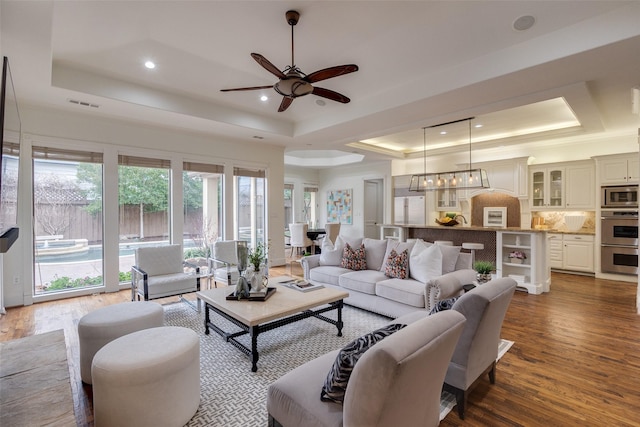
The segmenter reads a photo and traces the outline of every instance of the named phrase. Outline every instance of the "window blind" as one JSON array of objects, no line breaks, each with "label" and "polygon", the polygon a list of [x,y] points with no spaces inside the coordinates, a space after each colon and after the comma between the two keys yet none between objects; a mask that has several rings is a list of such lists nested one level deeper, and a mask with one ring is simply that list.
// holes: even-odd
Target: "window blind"
[{"label": "window blind", "polygon": [[33,159],[48,160],[66,161],[73,162],[96,163],[103,163],[103,154],[98,152],[84,151],[65,149],[47,147],[33,146],[32,149],[32,155]]},{"label": "window blind", "polygon": [[199,163],[193,162],[188,162],[186,160],[183,164],[183,171],[189,171],[207,173],[224,173],[224,166],[220,165]]},{"label": "window blind", "polygon": [[243,176],[247,177],[264,178],[266,177],[266,174],[264,170],[258,169],[248,169],[244,168],[234,167],[234,176]]},{"label": "window blind", "polygon": [[170,160],[149,158],[133,156],[123,155],[118,155],[118,161],[119,165],[124,166],[131,166],[142,167],[155,168],[170,169]]}]

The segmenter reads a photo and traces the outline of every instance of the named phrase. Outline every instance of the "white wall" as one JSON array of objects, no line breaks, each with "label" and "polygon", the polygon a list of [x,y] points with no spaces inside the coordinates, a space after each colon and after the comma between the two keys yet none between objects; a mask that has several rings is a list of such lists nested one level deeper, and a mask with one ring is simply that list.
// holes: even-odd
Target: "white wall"
[{"label": "white wall", "polygon": [[[98,116],[32,106],[20,105],[23,135],[19,195],[19,217],[20,237],[4,258],[3,286],[5,307],[31,303],[33,254],[32,249],[31,176],[30,147],[32,143],[41,144],[51,141],[68,145],[81,149],[88,147],[104,147],[105,155],[109,154],[112,162],[119,152],[165,157],[177,162],[183,159],[223,164],[228,172],[235,166],[267,168],[268,185],[267,192],[269,210],[267,214],[268,228],[268,237],[282,235],[283,212],[284,148],[259,142],[231,140],[205,135],[102,118]],[[284,242],[280,239],[271,239],[269,260],[274,265],[284,265]],[[228,220],[225,226],[226,231],[232,230],[233,207],[232,193],[227,192],[225,209]],[[111,277],[117,278],[117,263],[113,265],[105,263],[105,283]],[[115,168],[109,168],[105,159],[105,173],[114,172]],[[11,284],[15,275],[21,279],[19,285]],[[113,283],[106,283],[107,289],[115,287]],[[110,250],[106,247],[105,262]]]},{"label": "white wall", "polygon": [[320,169],[319,174],[320,183],[319,192],[319,223],[324,224],[327,218],[327,191],[336,190],[353,189],[353,224],[342,224],[340,234],[352,237],[362,237],[364,233],[364,181],[372,179],[384,179],[384,223],[391,223],[392,200],[391,185],[391,160],[382,162],[363,165],[350,165],[328,169]]}]

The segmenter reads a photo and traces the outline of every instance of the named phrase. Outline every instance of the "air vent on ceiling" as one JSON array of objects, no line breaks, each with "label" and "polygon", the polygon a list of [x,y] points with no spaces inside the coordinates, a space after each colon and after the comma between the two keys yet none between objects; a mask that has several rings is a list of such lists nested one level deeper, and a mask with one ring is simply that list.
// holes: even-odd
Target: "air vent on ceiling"
[{"label": "air vent on ceiling", "polygon": [[99,105],[83,101],[81,101],[73,99],[68,99],[68,103],[69,101],[70,103],[82,106],[95,108],[99,108]]}]

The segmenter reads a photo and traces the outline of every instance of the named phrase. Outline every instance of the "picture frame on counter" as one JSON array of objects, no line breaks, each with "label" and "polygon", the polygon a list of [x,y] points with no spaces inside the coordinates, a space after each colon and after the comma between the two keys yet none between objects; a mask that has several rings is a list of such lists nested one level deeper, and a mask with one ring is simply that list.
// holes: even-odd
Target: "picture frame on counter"
[{"label": "picture frame on counter", "polygon": [[506,228],[507,222],[507,207],[484,207],[484,213],[483,226],[486,227],[502,228]]}]

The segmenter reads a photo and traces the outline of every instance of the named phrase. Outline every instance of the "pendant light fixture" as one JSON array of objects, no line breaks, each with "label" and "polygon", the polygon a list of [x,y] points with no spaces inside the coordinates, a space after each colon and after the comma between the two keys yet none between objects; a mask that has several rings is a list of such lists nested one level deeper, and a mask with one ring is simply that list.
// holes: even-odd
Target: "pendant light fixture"
[{"label": "pendant light fixture", "polygon": [[[445,123],[423,128],[423,144],[424,172],[421,174],[416,174],[412,175],[409,191],[419,192],[441,190],[449,190],[485,188],[489,188],[489,182],[486,170],[479,168],[473,169],[471,155],[471,135],[472,121],[474,117],[464,119]],[[469,168],[465,170],[460,170],[436,173],[427,173],[426,166],[426,129],[458,123],[464,121],[468,121],[469,151]]]}]

